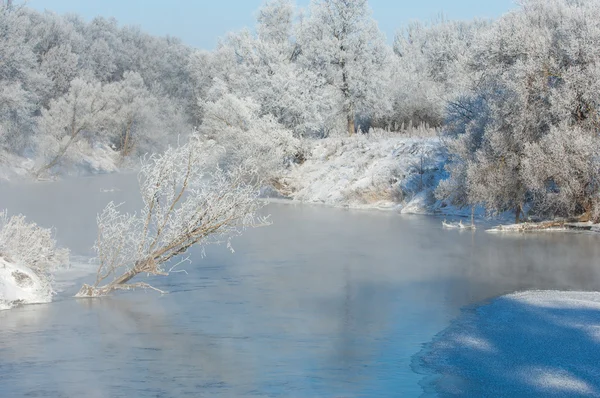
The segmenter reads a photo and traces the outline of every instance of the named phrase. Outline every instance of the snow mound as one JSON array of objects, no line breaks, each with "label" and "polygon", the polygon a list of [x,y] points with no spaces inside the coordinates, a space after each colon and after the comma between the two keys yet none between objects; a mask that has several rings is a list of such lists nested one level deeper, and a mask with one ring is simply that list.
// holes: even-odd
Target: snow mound
[{"label": "snow mound", "polygon": [[429,375],[423,382],[424,388],[443,396],[461,396],[474,397],[489,396],[600,397],[600,293],[585,292],[530,291],[503,296],[488,304],[467,312],[423,351],[417,357],[417,365]]},{"label": "snow mound", "polygon": [[6,310],[20,304],[24,304],[47,303],[51,301],[53,293],[51,285],[43,280],[33,271],[27,267],[12,263],[0,257],[0,310]]},{"label": "snow mound", "polygon": [[344,138],[336,137],[313,141],[310,152],[303,163],[294,167],[283,180],[292,198],[299,201],[357,208],[405,208],[404,212],[419,213],[433,213],[436,202],[432,193],[441,178],[445,177],[444,165],[448,159],[443,145],[437,137],[412,138],[398,134],[370,134]]}]

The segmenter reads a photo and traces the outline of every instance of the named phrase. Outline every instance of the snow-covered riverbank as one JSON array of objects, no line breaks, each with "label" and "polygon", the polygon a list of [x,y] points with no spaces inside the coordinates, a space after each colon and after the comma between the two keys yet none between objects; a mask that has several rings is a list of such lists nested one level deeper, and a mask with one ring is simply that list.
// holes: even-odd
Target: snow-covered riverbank
[{"label": "snow-covered riverbank", "polygon": [[12,308],[16,305],[50,302],[54,293],[53,280],[53,274],[58,270],[68,268],[70,250],[57,247],[53,229],[40,227],[35,222],[29,222],[24,215],[9,216],[5,211],[0,213],[0,310]]},{"label": "snow-covered riverbank", "polygon": [[37,274],[27,267],[12,263],[0,257],[0,310],[4,310],[9,309],[18,304],[26,304],[47,303],[51,301],[53,293],[52,286],[48,282],[41,279]]},{"label": "snow-covered riverbank", "polygon": [[[128,169],[132,164],[137,166],[137,159],[127,160],[125,164],[121,164],[120,154],[106,145],[97,144],[92,146],[85,142],[81,142],[74,146],[73,152],[68,154],[60,165],[56,167],[51,175],[45,175],[40,177],[45,178],[53,178],[57,176],[82,176],[117,172],[122,168]],[[0,150],[0,181],[20,181],[35,180],[35,171],[39,169],[42,165],[39,159],[28,157],[20,156]]]},{"label": "snow-covered riverbank", "polygon": [[405,213],[430,214],[436,213],[453,214],[456,210],[435,199],[433,192],[440,180],[446,176],[444,166],[447,161],[447,153],[440,139],[434,136],[414,138],[399,134],[378,133],[353,137],[331,138],[315,141],[308,157],[301,165],[295,165],[283,179],[283,193],[296,200],[311,203],[321,203],[335,206],[357,208],[393,208]]},{"label": "snow-covered riverbank", "polygon": [[427,371],[442,376],[432,376],[425,381],[425,385],[433,385],[440,396],[527,396],[600,397],[600,293],[581,292],[532,291],[507,295],[494,300],[488,304],[467,312],[429,346],[418,361],[417,367],[424,366]]}]

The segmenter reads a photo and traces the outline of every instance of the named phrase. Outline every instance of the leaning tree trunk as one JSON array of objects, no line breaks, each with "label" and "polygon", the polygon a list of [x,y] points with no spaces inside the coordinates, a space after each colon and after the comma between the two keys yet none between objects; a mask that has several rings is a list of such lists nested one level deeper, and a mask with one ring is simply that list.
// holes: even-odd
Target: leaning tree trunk
[{"label": "leaning tree trunk", "polygon": [[228,171],[217,169],[206,170],[213,164],[203,155],[214,146],[205,143],[198,137],[192,137],[188,143],[144,159],[138,178],[144,206],[139,213],[121,213],[116,203],[110,202],[98,217],[98,236],[95,247],[99,264],[95,284],[83,286],[77,297],[98,297],[107,295],[113,291],[140,288],[159,290],[143,282],[130,282],[138,275],[168,276],[181,262],[176,263],[168,270],[161,267],[184,253],[193,245],[215,243],[215,238],[240,234],[243,229],[264,224],[263,219],[254,215],[261,205],[257,198],[257,192],[260,182],[244,164]]},{"label": "leaning tree trunk", "polygon": [[139,282],[134,284],[129,284],[130,281],[139,274],[144,273],[151,275],[166,275],[164,272],[160,272],[153,257],[140,262],[136,263],[134,267],[120,276],[116,278],[108,284],[103,286],[84,284],[76,296],[79,297],[100,297],[108,295],[111,292],[117,290],[128,290],[136,288],[152,289],[164,293],[165,292],[155,288],[148,284],[143,282]]},{"label": "leaning tree trunk", "polygon": [[130,154],[131,150],[131,134],[134,121],[132,117],[126,124],[124,137],[122,138],[121,149],[121,161]]},{"label": "leaning tree trunk", "polygon": [[53,167],[56,166],[63,157],[79,133],[79,131],[74,131],[70,137],[66,144],[62,145],[59,150],[55,156],[50,162],[43,166],[35,172],[35,177],[40,177],[44,173],[49,170]]}]

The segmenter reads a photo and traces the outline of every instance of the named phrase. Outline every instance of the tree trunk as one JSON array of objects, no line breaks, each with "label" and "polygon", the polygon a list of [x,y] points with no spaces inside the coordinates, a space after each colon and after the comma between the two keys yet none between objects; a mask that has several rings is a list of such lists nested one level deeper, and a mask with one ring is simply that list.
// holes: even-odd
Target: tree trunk
[{"label": "tree trunk", "polygon": [[[127,284],[132,279],[139,274],[143,272],[144,267],[140,267],[140,264],[136,264],[133,268],[117,278],[108,284],[103,286],[97,286],[100,281],[97,281],[95,285],[91,286],[86,284],[84,284],[77,295],[79,297],[98,297],[107,295],[114,290],[117,290],[119,286],[123,286]],[[147,264],[147,261],[141,264]]]},{"label": "tree trunk", "polygon": [[125,136],[122,142],[121,155],[121,161],[123,161],[125,157],[129,156],[130,148],[131,131],[133,123],[133,119],[132,119],[130,120],[129,120],[125,129]]},{"label": "tree trunk", "polygon": [[592,205],[590,201],[587,201],[583,207],[585,212],[579,219],[580,222],[588,222],[592,220]]},{"label": "tree trunk", "polygon": [[519,224],[520,222],[520,216],[522,211],[522,207],[520,204],[516,206],[515,211],[515,224]]},{"label": "tree trunk", "polygon": [[[345,61],[342,61],[341,65],[342,71],[342,93],[345,100],[345,108],[347,119],[347,130],[349,135],[352,136],[356,134],[355,127],[355,120],[354,107],[351,101],[350,94],[348,78],[347,73],[345,67]],[[341,50],[344,51],[344,47],[341,47]]]},{"label": "tree trunk", "polygon": [[82,126],[78,128],[76,123],[77,121],[76,117],[77,113],[77,103],[73,103],[73,110],[71,118],[70,131],[70,135],[69,139],[65,145],[60,147],[58,152],[51,162],[41,168],[35,173],[35,177],[39,177],[42,173],[50,169],[56,165],[65,154],[67,150],[79,134],[83,129],[84,127]]},{"label": "tree trunk", "polygon": [[36,177],[39,177],[41,174],[55,166],[59,162],[66,152],[74,140],[76,135],[71,136],[69,140],[64,146],[60,148],[56,156],[47,164],[39,169],[35,174]]},{"label": "tree trunk", "polygon": [[349,135],[352,136],[356,134],[355,126],[355,122],[354,113],[351,107],[349,111],[348,110],[347,121],[347,126]]}]

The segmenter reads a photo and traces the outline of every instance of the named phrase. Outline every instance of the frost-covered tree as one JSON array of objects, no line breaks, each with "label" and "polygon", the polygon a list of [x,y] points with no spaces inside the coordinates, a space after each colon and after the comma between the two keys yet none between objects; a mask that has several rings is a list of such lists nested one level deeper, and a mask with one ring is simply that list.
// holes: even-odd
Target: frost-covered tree
[{"label": "frost-covered tree", "polygon": [[158,99],[153,96],[146,87],[143,80],[139,74],[134,72],[127,72],[121,81],[108,84],[103,88],[103,97],[107,104],[107,111],[103,113],[104,117],[102,125],[113,142],[113,146],[119,151],[122,159],[129,155],[139,141],[150,137],[155,125],[159,123],[158,115],[159,111]]},{"label": "frost-covered tree", "polygon": [[72,52],[71,45],[67,44],[50,48],[47,52],[42,55],[40,69],[49,77],[52,82],[52,95],[57,96],[62,95],[68,91],[71,82],[78,74],[78,62],[79,56]]},{"label": "frost-covered tree", "polygon": [[225,93],[218,101],[206,103],[205,116],[200,131],[208,140],[213,140],[226,150],[219,158],[220,167],[227,169],[235,168],[242,164],[248,165],[257,172],[260,177],[268,182],[280,176],[285,168],[299,152],[300,143],[298,139],[294,138],[292,131],[279,124],[270,113],[261,117],[259,113],[260,106],[249,98],[241,99],[230,93]]},{"label": "frost-covered tree", "polygon": [[393,123],[397,126],[411,123],[415,125],[425,123],[430,126],[439,127],[444,123],[448,103],[466,92],[470,82],[470,75],[467,70],[472,49],[477,39],[490,26],[489,22],[476,20],[468,22],[441,20],[430,25],[414,22],[408,25],[402,32],[397,34],[394,41],[394,72],[392,77],[393,101],[393,111],[386,117],[388,125]]},{"label": "frost-covered tree", "polygon": [[121,160],[130,155],[160,149],[172,140],[170,136],[187,135],[188,129],[184,116],[174,101],[167,97],[157,97],[148,89],[139,73],[135,72],[126,72],[122,80],[105,85],[102,90],[102,98],[108,104],[97,124],[101,126],[112,146],[120,152]]},{"label": "frost-covered tree", "polygon": [[80,79],[74,79],[69,90],[64,96],[50,102],[49,108],[43,110],[40,122],[40,128],[44,134],[40,146],[47,162],[34,173],[39,176],[58,164],[65,155],[68,149],[81,138],[84,132],[93,133],[99,131],[100,121],[105,119],[108,108],[108,103],[105,97],[100,83],[90,83]]},{"label": "frost-covered tree", "polygon": [[596,220],[600,217],[600,142],[597,131],[586,129],[565,123],[561,126],[552,126],[550,132],[538,142],[527,145],[525,158],[523,164],[525,180],[535,199],[536,210],[542,214],[557,215],[570,215],[585,211],[585,221]]},{"label": "frost-covered tree", "polygon": [[31,24],[26,10],[20,7],[9,8],[0,6],[0,144],[7,150],[14,152],[21,152],[30,144],[30,140],[35,131],[35,113],[38,109],[38,104],[49,83],[37,69],[36,58],[32,44],[28,39],[28,31]]},{"label": "frost-covered tree", "polygon": [[194,79],[199,108],[198,115],[203,117],[205,103],[219,99],[208,95],[211,91],[213,95],[219,90],[212,90],[213,85],[226,84],[229,92],[241,98],[250,98],[260,107],[259,111],[260,115],[272,115],[279,123],[292,130],[298,136],[320,133],[331,118],[333,103],[320,87],[326,86],[324,79],[297,62],[300,48],[294,37],[298,26],[294,23],[296,14],[295,6],[288,0],[275,0],[267,2],[259,11],[255,35],[247,30],[228,34],[214,53],[198,52],[191,57],[190,70]]},{"label": "frost-covered tree", "polygon": [[[70,152],[76,162],[85,153],[66,149],[81,146],[84,152],[108,144],[109,138],[122,150],[119,136],[136,138],[126,144],[123,154],[130,153],[134,148],[143,151],[158,149],[174,135],[192,130],[194,94],[187,67],[191,50],[174,38],[157,38],[146,34],[135,28],[120,27],[114,19],[97,18],[88,23],[78,16],[60,16],[51,12],[38,12],[21,5],[10,7],[0,6],[0,144],[4,150],[29,157],[38,156],[36,160],[52,166]],[[98,86],[99,97],[110,95],[109,91],[119,91],[123,94],[130,94],[136,90],[135,97],[125,95],[110,104],[114,112],[106,117],[86,118],[86,125],[70,142],[59,137],[64,129],[58,126],[67,122],[67,116],[73,109],[65,109],[73,103],[73,94],[82,82]],[[130,73],[141,77],[142,86],[133,82]],[[87,107],[82,105],[74,112],[81,115]],[[81,133],[86,136],[87,142],[79,141]],[[124,128],[133,118],[132,129]]]},{"label": "frost-covered tree", "polygon": [[110,203],[98,217],[98,236],[95,246],[99,265],[96,281],[91,285],[84,285],[78,293],[78,297],[95,297],[108,295],[115,290],[152,287],[144,282],[130,283],[139,274],[156,275],[168,275],[180,262],[166,266],[171,261],[184,254],[191,246],[210,244],[239,233],[244,229],[263,221],[254,215],[260,205],[257,199],[257,179],[250,183],[244,178],[249,172],[243,165],[226,171],[216,168],[206,153],[217,149],[193,137],[188,143],[146,158],[139,173],[139,183],[143,206],[139,213],[129,214],[121,213],[117,205]]},{"label": "frost-covered tree", "polygon": [[51,229],[43,228],[32,222],[28,222],[23,214],[9,217],[7,211],[1,211],[0,216],[0,275],[0,309],[9,308],[16,304],[31,301],[49,301],[54,293],[53,285],[53,272],[62,267],[69,266],[69,250],[58,248]]},{"label": "frost-covered tree", "polygon": [[[593,44],[600,40],[600,27],[595,22],[600,14],[600,8],[595,1],[550,0],[525,0],[520,9],[504,16],[479,41],[470,62],[472,82],[470,94],[451,104],[451,117],[448,131],[457,137],[451,146],[457,162],[449,167],[453,181],[442,186],[463,189],[470,203],[480,203],[495,211],[514,210],[518,222],[525,203],[529,202],[534,209],[545,210],[553,208],[563,214],[582,212],[595,213],[597,188],[594,168],[598,168],[595,148],[592,144],[598,133],[598,74],[597,61],[600,57],[600,49]],[[559,168],[546,166],[552,164],[570,164]]]},{"label": "frost-covered tree", "polygon": [[297,12],[293,3],[289,0],[273,0],[265,3],[259,11],[257,22],[257,35],[252,44],[252,50],[256,56],[251,62],[254,66],[252,73],[257,77],[251,90],[257,94],[251,97],[261,106],[261,113],[273,115],[278,122],[295,131],[298,136],[318,132],[326,124],[333,105],[323,89],[319,87],[325,85],[324,79],[298,62],[298,58],[301,53],[301,46],[295,41],[300,25],[294,24]]},{"label": "frost-covered tree", "polygon": [[21,264],[31,269],[40,276],[48,277],[55,270],[60,267],[69,265],[69,250],[57,247],[53,231],[47,228],[43,228],[32,222],[28,222],[24,215],[8,216],[7,210],[0,212],[0,255],[9,261],[13,261]]},{"label": "frost-covered tree", "polygon": [[335,114],[343,119],[348,134],[353,135],[356,131],[357,118],[370,119],[387,112],[390,107],[389,95],[390,67],[390,49],[385,43],[385,39],[372,17],[366,0],[313,0],[310,5],[309,15],[299,28],[298,37],[301,53],[299,60],[304,68],[311,71],[323,81],[334,96],[336,105]]},{"label": "frost-covered tree", "polygon": [[138,73],[131,72],[127,72],[122,81],[109,84],[104,89],[104,95],[107,102],[107,108],[110,110],[106,113],[107,123],[107,128],[113,132],[117,149],[120,151],[122,159],[131,152],[134,145],[134,141],[138,138],[133,136],[138,130],[138,126],[143,118],[145,112],[153,112],[156,108],[156,100],[147,90],[141,77]]}]

